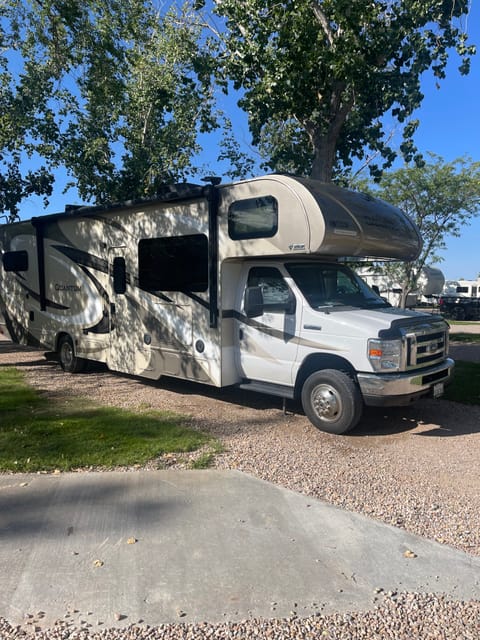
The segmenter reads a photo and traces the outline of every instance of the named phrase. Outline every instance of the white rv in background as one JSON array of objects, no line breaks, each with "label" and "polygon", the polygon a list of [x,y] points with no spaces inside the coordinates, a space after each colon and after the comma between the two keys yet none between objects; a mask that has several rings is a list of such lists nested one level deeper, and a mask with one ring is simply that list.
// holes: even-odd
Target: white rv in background
[{"label": "white rv in background", "polygon": [[[445,279],[441,269],[425,265],[421,270],[417,282],[417,286],[416,290],[411,292],[407,295],[406,306],[408,308],[424,303],[434,304],[444,289]],[[398,307],[401,303],[402,289],[400,285],[390,276],[382,272],[381,268],[375,269],[371,267],[361,267],[355,270],[369,285],[375,287],[379,294],[394,306]]]},{"label": "white rv in background", "polygon": [[0,227],[0,303],[12,340],[56,351],[65,372],[78,372],[87,360],[105,362],[111,370],[156,379],[167,375],[221,387],[230,385],[287,398],[301,398],[305,413],[317,428],[334,433],[343,433],[357,425],[364,405],[402,405],[428,394],[439,397],[451,375],[454,362],[448,358],[448,325],[440,317],[392,308],[341,261],[344,256],[414,260],[422,244],[416,227],[401,211],[371,197],[311,180],[282,175],[270,175],[226,185],[176,185],[152,200],[101,207],[80,208]]},{"label": "white rv in background", "polygon": [[442,291],[439,302],[440,311],[445,317],[460,321],[467,320],[472,321],[476,321],[480,320],[480,278],[473,280],[467,280],[461,279],[457,281],[447,281]]},{"label": "white rv in background", "polygon": [[[358,267],[355,270],[358,275],[384,299],[391,305],[395,307],[399,307],[401,303],[402,293],[402,289],[398,282],[391,276],[381,272],[379,269],[371,267]],[[408,308],[416,306],[418,301],[418,296],[417,292],[408,293],[405,306]]]},{"label": "white rv in background", "polygon": [[420,303],[427,303],[437,302],[440,295],[441,295],[445,282],[445,278],[443,272],[438,268],[425,265],[421,270],[417,282],[417,289]]},{"label": "white rv in background", "polygon": [[444,296],[449,296],[467,298],[480,298],[480,278],[475,280],[468,280],[460,279],[457,281],[446,281],[441,293]]}]

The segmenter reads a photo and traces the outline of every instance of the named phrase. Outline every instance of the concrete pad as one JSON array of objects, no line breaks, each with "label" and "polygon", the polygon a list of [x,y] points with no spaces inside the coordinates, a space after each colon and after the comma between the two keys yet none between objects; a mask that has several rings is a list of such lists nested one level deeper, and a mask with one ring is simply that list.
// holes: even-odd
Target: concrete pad
[{"label": "concrete pad", "polygon": [[167,622],[229,621],[255,617],[281,617],[373,608],[375,590],[441,592],[459,599],[480,598],[480,560],[452,549],[239,473],[212,471],[182,471],[83,473],[51,475],[0,475],[0,568],[2,579],[0,614],[12,623],[22,624],[27,614],[42,618],[43,627],[69,614],[69,620],[109,626],[121,626],[141,621],[152,626]]}]

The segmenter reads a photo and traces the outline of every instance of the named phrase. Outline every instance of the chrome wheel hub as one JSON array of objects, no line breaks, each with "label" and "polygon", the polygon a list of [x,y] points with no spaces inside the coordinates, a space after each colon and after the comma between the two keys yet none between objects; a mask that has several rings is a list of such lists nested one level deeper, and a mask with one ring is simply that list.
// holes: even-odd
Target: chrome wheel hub
[{"label": "chrome wheel hub", "polygon": [[336,389],[326,384],[322,384],[315,388],[312,394],[312,406],[320,419],[329,422],[337,420],[342,410],[342,404],[341,399]]}]

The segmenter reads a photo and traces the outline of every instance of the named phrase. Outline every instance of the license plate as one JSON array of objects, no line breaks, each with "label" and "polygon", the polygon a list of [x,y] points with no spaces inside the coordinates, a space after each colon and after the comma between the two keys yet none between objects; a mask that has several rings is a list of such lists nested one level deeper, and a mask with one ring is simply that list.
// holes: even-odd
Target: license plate
[{"label": "license plate", "polygon": [[433,386],[433,398],[437,398],[441,397],[444,393],[444,383],[438,383]]}]

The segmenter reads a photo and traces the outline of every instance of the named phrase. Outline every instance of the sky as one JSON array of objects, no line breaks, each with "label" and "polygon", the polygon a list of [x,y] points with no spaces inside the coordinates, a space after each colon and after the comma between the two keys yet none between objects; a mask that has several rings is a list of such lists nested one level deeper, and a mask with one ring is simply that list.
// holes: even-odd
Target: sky
[{"label": "sky", "polygon": [[[414,139],[421,152],[431,151],[450,162],[464,155],[470,156],[473,161],[480,161],[480,0],[472,0],[472,6],[467,24],[468,40],[477,45],[477,55],[473,58],[470,74],[462,77],[458,72],[455,64],[449,64],[446,78],[437,90],[432,78],[425,77],[422,88],[425,97],[421,107],[418,111],[420,126]],[[480,275],[480,211],[478,217],[468,226],[464,227],[459,238],[451,237],[447,239],[447,249],[442,253],[443,261],[437,265],[443,272],[447,280],[474,279]]]},{"label": "sky", "polygon": [[[474,161],[480,161],[480,0],[471,0],[472,5],[466,26],[470,42],[477,45],[478,53],[473,59],[470,74],[462,77],[457,70],[458,66],[456,56],[452,55],[447,72],[447,78],[440,83],[440,89],[436,88],[434,79],[429,75],[424,76],[421,87],[425,97],[421,107],[414,115],[421,121],[414,140],[422,153],[433,152],[448,162],[467,155]],[[436,266],[441,269],[447,280],[474,279],[480,275],[480,213],[469,226],[463,227],[460,237],[447,237],[447,249],[441,253],[443,261]],[[71,190],[65,194],[62,193],[66,178],[60,171],[47,210],[39,211],[39,199],[34,197],[24,200],[20,207],[20,217],[25,220],[33,216],[62,211],[66,204],[80,203],[75,192]],[[214,161],[218,153],[217,143],[211,144],[204,139],[206,150],[202,155],[202,160],[208,161],[208,171],[217,175],[222,175],[222,166]],[[248,145],[249,135],[245,117],[240,116],[234,123],[239,142],[243,145]]]}]

